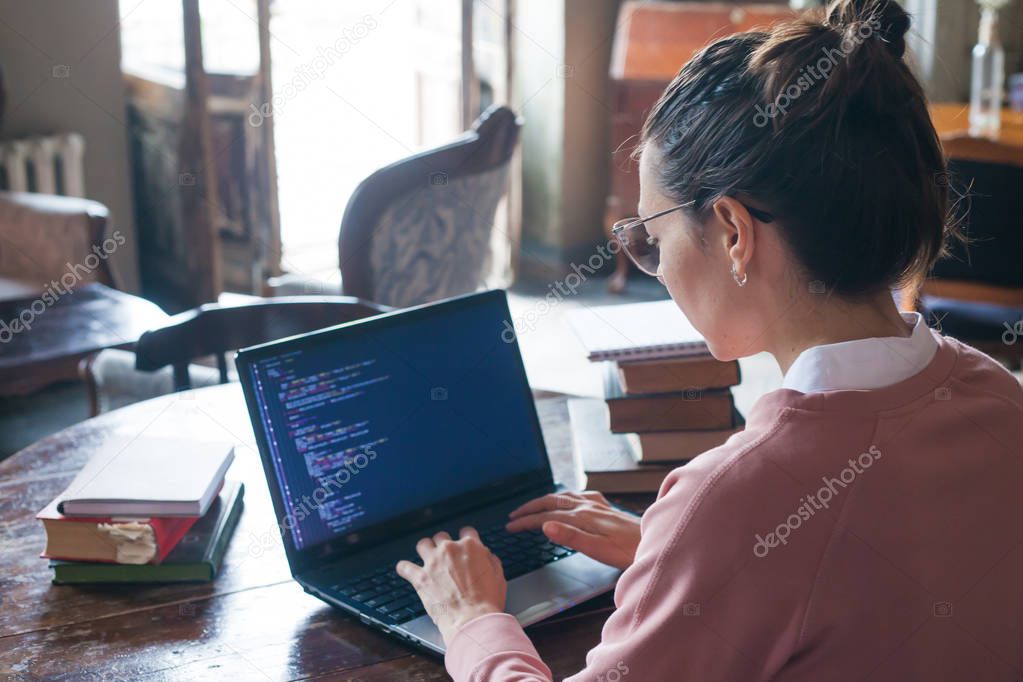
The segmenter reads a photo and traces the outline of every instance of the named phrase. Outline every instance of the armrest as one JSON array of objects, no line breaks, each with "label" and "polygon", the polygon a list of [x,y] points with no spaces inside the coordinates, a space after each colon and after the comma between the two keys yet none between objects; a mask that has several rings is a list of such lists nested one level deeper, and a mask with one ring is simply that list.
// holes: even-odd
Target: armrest
[{"label": "armrest", "polygon": [[74,278],[73,286],[81,283],[98,282],[110,285],[114,284],[107,257],[124,243],[124,236],[105,234],[109,215],[107,208],[99,202],[79,198],[18,192],[0,192],[0,275],[19,280],[43,288],[52,281],[60,281],[62,277]]},{"label": "armrest", "polygon": [[311,295],[316,296],[338,296],[343,295],[343,288],[339,269],[326,273],[319,273],[310,275],[294,274],[288,274],[269,278],[264,285],[263,293],[266,297]]}]

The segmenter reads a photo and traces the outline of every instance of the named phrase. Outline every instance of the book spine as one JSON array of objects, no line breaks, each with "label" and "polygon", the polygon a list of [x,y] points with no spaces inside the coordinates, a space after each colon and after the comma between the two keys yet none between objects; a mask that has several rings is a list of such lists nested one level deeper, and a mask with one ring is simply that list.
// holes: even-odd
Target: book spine
[{"label": "book spine", "polygon": [[699,430],[713,430],[730,428],[734,420],[731,393],[714,393],[709,395],[696,393],[694,398],[684,397],[656,398],[637,398],[631,397],[607,399],[610,430],[615,433]]},{"label": "book spine", "polygon": [[207,582],[213,578],[205,564],[165,564],[161,565],[147,564],[139,565],[73,562],[53,564],[53,584],[125,583],[194,582]]},{"label": "book spine", "polygon": [[198,517],[186,517],[182,518],[154,518],[149,521],[157,540],[157,555],[151,563],[158,564],[162,562],[170,552],[181,540],[199,519]]},{"label": "book spine", "polygon": [[217,542],[210,547],[203,562],[209,565],[211,573],[210,580],[214,577],[219,570],[228,545],[238,521],[244,504],[242,497],[245,486],[239,482],[239,488],[234,500],[232,500],[230,510],[224,520],[222,529],[217,529]]},{"label": "book spine", "polygon": [[625,395],[647,395],[684,392],[693,389],[715,389],[726,388],[738,384],[740,379],[738,362],[726,363],[714,360],[680,362],[675,359],[662,363],[657,361],[633,363],[617,363],[618,382]]}]

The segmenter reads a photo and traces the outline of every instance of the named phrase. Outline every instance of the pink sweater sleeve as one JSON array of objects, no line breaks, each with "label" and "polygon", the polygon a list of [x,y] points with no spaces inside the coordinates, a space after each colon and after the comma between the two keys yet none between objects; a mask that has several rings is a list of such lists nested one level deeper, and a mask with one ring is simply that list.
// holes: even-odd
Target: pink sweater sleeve
[{"label": "pink sweater sleeve", "polygon": [[[657,500],[643,516],[641,541],[634,564],[621,576],[615,594],[616,609],[604,626],[601,642],[587,654],[587,667],[569,680],[610,682],[621,679],[648,680],[749,680],[766,678],[783,665],[797,639],[809,587],[812,583],[816,561],[797,552],[778,551],[759,559],[753,553],[757,526],[789,510],[756,491],[764,490],[762,477],[776,480],[781,471],[737,474],[732,466],[756,445],[747,441],[747,447],[710,452],[669,475]],[[447,670],[456,681],[552,680],[552,675],[512,615],[494,614],[475,619],[462,628],[447,651]]]}]

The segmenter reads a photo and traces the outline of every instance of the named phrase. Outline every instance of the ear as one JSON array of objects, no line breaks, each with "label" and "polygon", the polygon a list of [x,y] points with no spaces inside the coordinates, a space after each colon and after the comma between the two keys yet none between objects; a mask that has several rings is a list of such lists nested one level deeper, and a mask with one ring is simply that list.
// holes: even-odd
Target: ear
[{"label": "ear", "polygon": [[743,204],[731,197],[725,196],[716,200],[712,207],[714,215],[722,229],[722,245],[738,277],[743,278],[746,274],[755,249],[755,234],[754,230],[755,222],[746,208]]}]

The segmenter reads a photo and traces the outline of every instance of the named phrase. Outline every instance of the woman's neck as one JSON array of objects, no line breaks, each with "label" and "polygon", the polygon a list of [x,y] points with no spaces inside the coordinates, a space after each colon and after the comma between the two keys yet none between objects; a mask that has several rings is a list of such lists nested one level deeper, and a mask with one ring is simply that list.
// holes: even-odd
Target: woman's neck
[{"label": "woman's neck", "polygon": [[907,337],[912,333],[902,318],[889,291],[885,290],[867,299],[853,302],[824,294],[808,294],[806,302],[791,307],[767,349],[778,362],[783,374],[787,373],[797,356],[805,350],[814,346],[875,337]]}]

